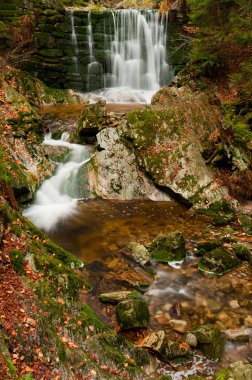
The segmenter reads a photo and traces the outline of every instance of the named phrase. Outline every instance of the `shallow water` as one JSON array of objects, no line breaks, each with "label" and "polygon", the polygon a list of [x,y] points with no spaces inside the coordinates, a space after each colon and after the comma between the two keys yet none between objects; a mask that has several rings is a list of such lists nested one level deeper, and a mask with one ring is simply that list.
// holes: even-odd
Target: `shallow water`
[{"label": "shallow water", "polygon": [[[112,327],[116,326],[114,307],[100,303],[99,298],[100,293],[109,291],[131,289],[130,285],[120,282],[119,276],[120,268],[124,266],[126,261],[128,266],[134,269],[135,265],[127,256],[126,247],[130,241],[136,241],[143,244],[149,244],[159,233],[168,233],[178,230],[184,233],[187,243],[187,258],[183,264],[175,268],[168,265],[152,263],[149,269],[157,273],[149,288],[145,290],[145,298],[149,300],[151,316],[150,329],[169,329],[169,310],[175,303],[179,303],[183,320],[187,321],[189,330],[203,323],[219,323],[220,327],[228,329],[238,328],[242,326],[251,306],[252,284],[249,280],[250,272],[246,263],[241,265],[238,269],[220,277],[203,274],[197,270],[197,261],[193,255],[196,242],[203,237],[207,238],[209,233],[208,229],[209,219],[192,213],[182,206],[172,202],[135,201],[127,202],[101,201],[93,200],[79,203],[78,213],[59,225],[57,230],[50,236],[59,244],[81,258],[86,264],[94,291],[88,295],[88,301],[104,321]],[[183,379],[187,375],[195,373],[211,376],[215,369],[237,360],[246,360],[252,347],[246,343],[234,344],[228,343],[224,356],[220,363],[214,363],[199,355],[194,358],[194,363],[176,368],[176,380]],[[234,300],[239,301],[240,307],[235,309],[231,305]],[[127,335],[130,339],[137,340],[136,333]],[[174,370],[170,367],[162,365],[160,370]],[[171,337],[176,338],[180,335],[170,331]]]}]

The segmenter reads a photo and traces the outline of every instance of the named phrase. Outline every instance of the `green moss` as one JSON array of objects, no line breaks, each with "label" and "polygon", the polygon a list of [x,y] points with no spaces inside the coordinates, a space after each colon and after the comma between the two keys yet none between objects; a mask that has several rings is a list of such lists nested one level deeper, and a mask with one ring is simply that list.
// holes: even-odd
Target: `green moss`
[{"label": "green moss", "polygon": [[40,298],[56,298],[57,296],[57,290],[52,281],[47,280],[45,278],[37,280],[34,286],[34,291],[38,296]]},{"label": "green moss", "polygon": [[198,327],[193,332],[197,339],[200,348],[204,354],[206,356],[210,359],[212,360],[216,360],[216,361],[220,359],[224,351],[225,343],[225,337],[223,333],[219,330],[215,328],[211,325],[210,324],[206,324]]},{"label": "green moss", "polygon": [[252,217],[249,216],[244,214],[240,214],[242,215],[239,215],[239,221],[244,230],[247,234],[252,235]]},{"label": "green moss", "polygon": [[176,232],[166,235],[160,235],[156,238],[154,240],[149,249],[152,254],[154,259],[161,262],[167,262],[167,263],[176,261],[180,262],[184,260],[185,256],[185,241],[183,236],[181,232]]},{"label": "green moss", "polygon": [[146,302],[140,299],[133,299],[135,300],[130,300],[119,303],[116,307],[116,317],[119,325],[121,329],[126,330],[134,328],[143,328],[148,326],[150,317],[149,310]]},{"label": "green moss", "polygon": [[202,256],[208,252],[212,251],[217,248],[219,248],[223,246],[223,243],[219,240],[215,240],[211,241],[203,242],[197,245],[197,251],[196,255],[198,256]]},{"label": "green moss", "polygon": [[250,250],[245,246],[241,244],[237,244],[233,246],[233,250],[237,258],[243,261],[247,261],[252,263],[252,254]]},{"label": "green moss", "polygon": [[208,273],[219,275],[221,275],[237,267],[240,263],[236,258],[234,258],[222,248],[216,248],[216,249],[210,252],[208,252],[199,260],[198,267],[201,271]]},{"label": "green moss", "polygon": [[24,261],[24,257],[22,252],[18,249],[12,249],[10,253],[10,255],[11,263],[14,268],[18,274],[23,275],[24,273],[24,266],[23,268]]}]

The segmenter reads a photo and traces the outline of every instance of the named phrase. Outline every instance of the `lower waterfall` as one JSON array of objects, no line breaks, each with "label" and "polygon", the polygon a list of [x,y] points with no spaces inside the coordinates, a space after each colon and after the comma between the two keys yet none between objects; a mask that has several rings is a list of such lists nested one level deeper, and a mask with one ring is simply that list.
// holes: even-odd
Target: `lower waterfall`
[{"label": "lower waterfall", "polygon": [[83,198],[85,194],[78,193],[78,175],[79,169],[89,161],[89,151],[87,146],[83,146],[76,144],[72,144],[67,141],[69,136],[68,133],[63,133],[60,140],[53,140],[50,132],[49,134],[45,135],[44,144],[46,145],[67,147],[70,151],[70,156],[67,162],[59,164],[58,168],[53,176],[45,181],[43,183],[39,190],[37,191],[34,204],[23,212],[24,216],[31,220],[37,227],[47,232],[53,229],[56,224],[61,220],[69,216],[75,212],[77,207],[78,199]]}]

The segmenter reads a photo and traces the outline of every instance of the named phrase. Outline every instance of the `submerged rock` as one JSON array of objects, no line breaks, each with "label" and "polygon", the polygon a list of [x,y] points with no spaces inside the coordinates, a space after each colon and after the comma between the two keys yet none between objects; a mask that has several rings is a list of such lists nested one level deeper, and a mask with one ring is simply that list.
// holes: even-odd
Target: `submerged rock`
[{"label": "submerged rock", "polygon": [[118,323],[122,330],[126,330],[134,328],[145,328],[149,325],[150,316],[148,307],[147,303],[143,300],[139,299],[130,300],[119,303],[116,307],[116,316]]},{"label": "submerged rock", "polygon": [[174,232],[167,235],[160,235],[155,238],[150,248],[150,252],[152,253],[154,260],[166,263],[173,262],[181,262],[184,260],[186,251],[185,248],[185,241],[183,236],[181,232]]},{"label": "submerged rock", "polygon": [[199,326],[198,328],[193,331],[193,333],[196,337],[198,344],[205,356],[212,360],[219,360],[221,357],[224,351],[225,341],[225,337],[223,333],[219,330],[215,328],[211,325],[210,324],[206,324],[206,325]]},{"label": "submerged rock", "polygon": [[204,272],[219,275],[221,275],[237,267],[240,263],[237,259],[232,257],[228,252],[223,249],[219,248],[217,248],[211,252],[207,252],[199,261],[198,266],[199,270],[203,271]]},{"label": "submerged rock", "polygon": [[239,361],[240,362],[235,362],[230,365],[229,367],[216,372],[215,376],[215,380],[251,380],[252,378],[252,365],[250,364]]},{"label": "submerged rock", "polygon": [[150,253],[149,252],[145,246],[136,242],[131,242],[128,246],[128,247],[130,250],[131,255],[134,259],[134,260],[142,265],[144,265],[150,261],[151,257]]}]

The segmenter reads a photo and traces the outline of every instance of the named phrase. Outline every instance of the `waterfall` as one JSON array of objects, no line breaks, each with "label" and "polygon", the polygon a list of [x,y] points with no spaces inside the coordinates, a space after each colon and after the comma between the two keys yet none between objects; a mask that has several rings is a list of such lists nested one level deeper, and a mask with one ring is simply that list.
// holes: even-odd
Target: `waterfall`
[{"label": "waterfall", "polygon": [[102,69],[100,63],[96,61],[96,60],[93,53],[93,34],[91,17],[91,13],[89,10],[88,15],[88,36],[89,56],[89,61],[90,61],[88,65],[88,91],[92,91],[93,84],[91,78],[92,75],[97,75],[101,74]]},{"label": "waterfall", "polygon": [[152,91],[159,89],[161,84],[165,82],[169,77],[170,68],[166,60],[166,51],[167,15],[163,15],[160,21],[157,12],[149,11],[142,13],[137,10],[129,9],[131,10],[119,10],[113,13],[114,31],[115,29],[114,38],[111,44],[111,55],[113,87],[128,87],[132,89],[140,89]]},{"label": "waterfall", "polygon": [[53,140],[50,133],[45,136],[44,143],[46,145],[67,147],[71,152],[69,160],[65,163],[60,164],[52,177],[45,181],[37,192],[34,204],[24,211],[24,215],[34,223],[37,227],[46,231],[49,231],[53,229],[60,219],[64,219],[75,212],[77,207],[78,198],[83,197],[83,188],[82,189],[82,193],[79,192],[79,187],[83,187],[83,184],[78,185],[78,173],[81,167],[89,161],[89,156],[88,147],[76,144],[72,144],[67,141],[69,136],[68,133],[63,133],[61,140]]},{"label": "waterfall", "polygon": [[[111,11],[109,15],[98,21],[92,19],[92,12],[89,11],[86,18],[83,18],[83,23],[87,23],[86,37],[88,52],[88,62],[86,72],[87,77],[86,84],[83,81],[83,89],[90,92],[99,89],[93,94],[89,94],[90,101],[95,100],[103,98],[109,102],[116,103],[138,102],[142,103],[149,102],[153,94],[162,86],[170,82],[173,76],[173,71],[168,61],[167,38],[168,15],[164,14],[160,17],[158,12],[150,10],[141,11],[132,9]],[[78,67],[78,57],[80,62],[83,54],[83,59],[87,60],[87,51],[82,50],[78,50],[77,38],[75,33],[73,9],[70,14],[72,29],[71,40],[74,47],[76,62]],[[103,58],[101,58],[101,47],[102,43],[104,47],[103,54]],[[103,42],[99,38],[103,36]]]},{"label": "waterfall", "polygon": [[74,63],[76,71],[77,74],[78,72],[78,58],[79,52],[77,38],[75,30],[74,15],[73,10],[71,9],[69,14],[71,26],[71,43],[74,49],[73,63]]}]

